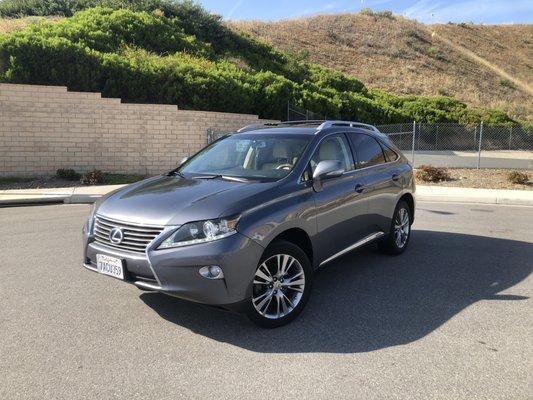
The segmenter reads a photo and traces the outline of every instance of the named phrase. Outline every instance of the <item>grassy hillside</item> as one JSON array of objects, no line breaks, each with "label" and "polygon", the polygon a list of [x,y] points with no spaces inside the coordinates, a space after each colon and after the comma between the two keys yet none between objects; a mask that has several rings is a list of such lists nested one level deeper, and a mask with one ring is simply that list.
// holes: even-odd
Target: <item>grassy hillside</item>
[{"label": "grassy hillside", "polygon": [[[220,19],[192,3],[167,0],[72,0],[69,4],[82,9],[83,4],[103,3],[115,6],[129,3],[131,9],[93,8],[70,15],[75,9],[59,11],[52,7],[54,1],[45,3],[49,8],[43,11],[35,7],[20,13],[33,14],[56,12],[65,18],[50,20],[5,21],[0,26],[0,62],[0,82],[65,85],[74,90],[103,92],[104,96],[119,97],[132,102],[155,102],[176,104],[183,108],[235,112],[256,113],[263,117],[283,119],[285,115],[286,102],[290,101],[332,118],[345,118],[379,123],[417,120],[423,122],[447,121],[500,123],[512,121],[504,112],[468,107],[460,101],[444,96],[427,97],[399,96],[379,90],[368,90],[357,78],[304,61],[298,52],[281,52],[270,45],[229,29]],[[25,0],[24,5],[42,4],[36,0]],[[10,10],[21,1],[9,0]],[[0,13],[6,14],[5,2],[0,4]]]},{"label": "grassy hillside", "polygon": [[449,45],[446,39],[469,50],[523,82],[533,87],[533,25],[497,25],[447,24],[429,26],[387,13],[366,13],[355,14],[326,15],[267,23],[254,21],[234,22],[233,29],[247,31],[255,37],[269,42],[281,49],[307,55],[310,61],[345,72],[356,77],[371,88],[379,88],[400,94],[429,95],[449,95],[475,106],[484,106],[503,109],[519,118],[533,120],[533,100],[530,92],[484,65],[469,57],[459,48]]}]

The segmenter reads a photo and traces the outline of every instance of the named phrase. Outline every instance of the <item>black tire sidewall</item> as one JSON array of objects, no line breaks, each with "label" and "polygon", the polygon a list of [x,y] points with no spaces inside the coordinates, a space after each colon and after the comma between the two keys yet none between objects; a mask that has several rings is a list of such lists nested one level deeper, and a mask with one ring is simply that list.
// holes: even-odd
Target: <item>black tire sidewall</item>
[{"label": "black tire sidewall", "polygon": [[[388,254],[397,255],[401,254],[405,251],[408,246],[411,237],[411,233],[412,219],[411,210],[409,206],[405,201],[401,200],[397,204],[392,217],[391,223],[390,230],[386,238],[381,242],[379,244],[380,249]],[[397,246],[394,235],[394,231],[395,221],[400,209],[404,208],[407,212],[409,217],[409,222],[410,226],[409,233],[407,240],[403,247]]]},{"label": "black tire sidewall", "polygon": [[257,268],[267,259],[276,254],[287,254],[295,258],[300,262],[305,274],[305,283],[304,292],[300,301],[294,310],[291,311],[288,315],[278,319],[269,319],[259,314],[255,308],[250,297],[246,308],[246,314],[251,321],[260,326],[266,328],[275,328],[286,324],[292,321],[301,313],[307,302],[311,293],[313,277],[313,269],[308,257],[302,249],[291,242],[283,241],[276,241],[268,246],[257,265]]}]

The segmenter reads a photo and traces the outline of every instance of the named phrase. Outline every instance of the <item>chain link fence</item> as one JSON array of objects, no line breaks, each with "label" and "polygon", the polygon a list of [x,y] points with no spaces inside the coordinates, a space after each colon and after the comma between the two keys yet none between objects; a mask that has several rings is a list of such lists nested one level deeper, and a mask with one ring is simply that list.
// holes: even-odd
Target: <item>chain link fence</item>
[{"label": "chain link fence", "polygon": [[286,121],[314,120],[326,120],[327,116],[322,114],[322,115],[307,109],[298,106],[294,104],[291,104],[289,100],[287,103],[287,117]]},{"label": "chain link fence", "polygon": [[533,130],[517,124],[513,125],[494,125],[476,124],[466,125],[454,123],[437,123],[433,124],[413,122],[409,124],[394,124],[377,126],[380,131],[387,134],[391,139],[408,157],[415,166],[424,165],[463,168],[499,168],[533,169]]},{"label": "chain link fence", "polygon": [[[389,136],[399,149],[403,151],[414,166],[427,165],[455,168],[491,168],[514,169],[533,169],[533,129],[525,128],[521,125],[496,125],[474,124],[466,125],[454,123],[437,123],[433,124],[412,122],[386,125],[377,125],[378,129]],[[207,130],[207,138],[208,144],[229,132],[220,131]],[[319,119],[316,115],[309,112],[307,119]],[[303,119],[296,115],[292,120]]]}]

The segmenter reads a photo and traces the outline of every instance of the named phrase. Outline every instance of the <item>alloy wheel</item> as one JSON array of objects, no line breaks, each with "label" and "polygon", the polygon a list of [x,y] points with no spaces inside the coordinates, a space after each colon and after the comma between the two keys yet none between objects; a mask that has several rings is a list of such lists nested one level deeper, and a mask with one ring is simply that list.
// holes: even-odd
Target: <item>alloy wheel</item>
[{"label": "alloy wheel", "polygon": [[257,268],[253,282],[253,287],[252,302],[255,309],[262,316],[269,319],[279,319],[291,313],[297,306],[302,298],[306,282],[304,269],[300,263],[295,257],[285,254],[277,254],[268,258]]},{"label": "alloy wheel", "polygon": [[406,208],[400,208],[396,216],[394,224],[394,239],[396,244],[398,248],[403,248],[405,245],[408,239],[410,231],[410,222],[409,213]]}]

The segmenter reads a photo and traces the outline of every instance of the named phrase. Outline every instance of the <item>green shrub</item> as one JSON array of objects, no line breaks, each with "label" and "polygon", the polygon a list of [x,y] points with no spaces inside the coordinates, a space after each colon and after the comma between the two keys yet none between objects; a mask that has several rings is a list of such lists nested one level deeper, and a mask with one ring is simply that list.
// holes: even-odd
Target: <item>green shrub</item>
[{"label": "green shrub", "polygon": [[94,170],[89,172],[83,175],[81,179],[81,183],[85,185],[94,185],[103,184],[105,181],[105,177],[104,173],[100,170]]},{"label": "green shrub", "polygon": [[378,90],[369,90],[357,79],[337,71],[304,62],[299,56],[278,51],[270,45],[229,30],[218,17],[189,1],[179,2],[168,0],[79,0],[42,2],[9,0],[0,3],[0,13],[12,12],[43,15],[54,13],[68,16],[76,11],[92,5],[106,5],[110,8],[98,7],[79,12],[69,18],[55,22],[46,21],[33,24],[22,30],[0,35],[0,82],[35,84],[64,85],[79,91],[99,91],[106,97],[120,97],[125,101],[175,104],[184,109],[252,113],[266,118],[285,119],[287,101],[331,118],[351,119],[377,123],[390,123],[411,121],[476,123],[482,121],[491,124],[512,122],[502,111],[467,107],[464,103],[449,97],[398,96]]},{"label": "green shrub", "polygon": [[511,183],[516,184],[520,184],[524,185],[528,183],[529,181],[529,177],[527,173],[526,172],[516,171],[510,171],[507,176],[507,180]]},{"label": "green shrub", "polygon": [[422,165],[417,169],[416,174],[417,179],[423,182],[434,182],[434,183],[443,181],[450,180],[450,176],[448,170],[445,168],[429,166],[430,165]]},{"label": "green shrub", "polygon": [[372,17],[377,18],[381,17],[390,19],[394,20],[395,18],[394,13],[393,15],[392,11],[387,10],[379,11],[376,12],[371,9],[367,7],[363,8],[359,11],[360,16],[361,15],[372,16]]},{"label": "green shrub", "polygon": [[58,169],[56,172],[56,177],[60,179],[69,180],[75,181],[80,179],[81,175],[74,170],[72,169]]}]

